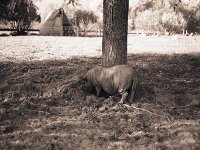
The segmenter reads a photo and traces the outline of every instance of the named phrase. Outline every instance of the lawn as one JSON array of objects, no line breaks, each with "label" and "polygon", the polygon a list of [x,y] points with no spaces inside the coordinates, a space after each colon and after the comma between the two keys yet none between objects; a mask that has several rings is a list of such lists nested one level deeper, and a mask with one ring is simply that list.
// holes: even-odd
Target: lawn
[{"label": "lawn", "polygon": [[[120,107],[113,109],[109,106],[114,103],[112,99],[103,97],[98,98],[92,94],[88,94],[80,90],[81,80],[78,78],[82,76],[91,68],[97,65],[101,65],[101,57],[94,53],[95,51],[100,54],[98,47],[99,39],[91,38],[90,41],[95,43],[87,49],[93,48],[90,53],[86,53],[87,57],[78,55],[75,57],[63,57],[59,59],[60,53],[54,52],[54,56],[37,57],[34,55],[40,51],[33,48],[28,44],[21,43],[21,46],[15,47],[15,51],[24,51],[24,55],[21,55],[21,60],[18,52],[10,55],[3,55],[3,51],[7,54],[12,50],[5,50],[10,48],[10,44],[1,49],[0,76],[0,149],[100,149],[200,149],[200,113],[199,109],[200,105],[200,54],[197,50],[183,53],[183,51],[176,54],[168,54],[162,53],[165,49],[161,47],[162,52],[153,53],[146,50],[140,53],[131,54],[129,45],[128,65],[132,66],[137,72],[139,83],[137,89],[137,94],[133,106],[129,107]],[[38,45],[31,45],[40,48],[40,46],[46,47],[52,54],[55,49],[48,46],[56,44],[60,39],[55,37],[55,44]],[[158,47],[158,43],[154,39],[154,44],[150,42],[150,47],[155,44],[155,51]],[[145,37],[144,44],[148,41],[153,41],[149,37]],[[77,45],[78,49],[82,47],[83,51],[87,47]],[[22,37],[21,41],[25,41],[26,37]],[[66,39],[61,38],[61,44],[63,39],[63,44]],[[141,49],[146,47],[142,44]],[[170,41],[169,37],[164,37]],[[28,58],[33,58],[31,62]]]},{"label": "lawn", "polygon": [[[85,38],[87,37],[69,37],[37,36],[23,36],[19,37],[15,37],[0,37],[0,57],[1,61],[28,61],[47,60],[51,59],[55,60],[60,60],[70,58],[74,56],[86,56],[92,57],[101,56],[102,42],[102,37]],[[161,37],[152,36],[142,37],[134,35],[128,35],[128,53],[131,54],[155,53],[162,54],[174,54],[174,53],[178,54],[193,53],[200,52],[200,36],[180,36],[182,35],[174,36],[159,36]]]}]

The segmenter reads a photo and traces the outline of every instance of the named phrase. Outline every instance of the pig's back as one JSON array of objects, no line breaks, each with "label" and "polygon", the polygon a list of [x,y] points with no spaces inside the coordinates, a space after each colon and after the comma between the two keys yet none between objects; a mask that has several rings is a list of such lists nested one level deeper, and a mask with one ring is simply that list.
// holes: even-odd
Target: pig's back
[{"label": "pig's back", "polygon": [[122,93],[126,91],[131,88],[133,82],[134,76],[135,75],[134,72],[133,68],[130,67],[126,65],[116,65],[118,66],[114,66],[113,69],[113,73],[114,75],[113,80],[115,88],[117,89],[119,93]]}]

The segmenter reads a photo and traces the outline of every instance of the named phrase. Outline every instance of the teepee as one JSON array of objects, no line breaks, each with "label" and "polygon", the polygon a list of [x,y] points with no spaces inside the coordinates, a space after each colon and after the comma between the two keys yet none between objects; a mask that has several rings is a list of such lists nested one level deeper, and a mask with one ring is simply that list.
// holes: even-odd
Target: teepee
[{"label": "teepee", "polygon": [[73,27],[68,18],[64,12],[65,11],[61,8],[52,12],[51,15],[47,18],[45,22],[40,29],[40,31],[39,35],[46,36],[73,36],[75,34],[74,31]]}]

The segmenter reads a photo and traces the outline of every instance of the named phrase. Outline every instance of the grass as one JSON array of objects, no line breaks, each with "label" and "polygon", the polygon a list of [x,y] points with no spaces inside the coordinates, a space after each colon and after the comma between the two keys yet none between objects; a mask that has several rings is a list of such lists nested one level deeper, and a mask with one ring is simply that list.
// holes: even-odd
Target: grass
[{"label": "grass", "polygon": [[[85,74],[92,67],[101,64],[101,58],[95,57],[76,57],[71,59],[54,61],[16,62],[0,62],[0,149],[200,149],[200,113],[199,109],[200,105],[200,54],[196,54],[170,55],[153,55],[149,54],[143,55],[140,54],[128,56],[128,64],[137,71],[139,83],[137,90],[137,96],[134,103],[134,106],[141,109],[136,109],[133,107],[120,107],[117,109],[112,109],[108,107],[114,103],[111,99],[102,97],[96,99],[95,95],[85,93],[79,89],[81,82],[78,78]],[[107,110],[100,109],[107,106]],[[140,110],[144,109],[148,111]]]},{"label": "grass", "polygon": [[[95,37],[91,38],[87,37],[80,37],[44,36],[19,36],[11,37],[1,37],[0,40],[0,56],[0,61],[10,61],[14,62],[23,61],[40,61],[52,59],[61,60],[65,60],[74,56],[79,57],[85,56],[90,57],[98,57],[102,55],[102,37]],[[162,36],[158,37],[154,36],[141,37],[136,35],[128,35],[128,41],[127,46],[128,50],[128,54],[136,54],[151,53],[168,54],[172,54],[199,53],[200,42],[200,35],[192,36],[187,36],[177,35],[175,40],[172,36]]]}]

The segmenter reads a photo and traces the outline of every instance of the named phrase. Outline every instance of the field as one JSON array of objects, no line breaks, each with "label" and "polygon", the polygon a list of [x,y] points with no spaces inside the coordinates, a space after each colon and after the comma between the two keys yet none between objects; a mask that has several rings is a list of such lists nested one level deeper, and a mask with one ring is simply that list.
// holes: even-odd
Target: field
[{"label": "field", "polygon": [[[25,37],[27,36],[21,37],[0,37],[0,59],[3,61],[40,61],[52,59],[61,60],[73,57],[74,56],[86,56],[88,57],[101,56],[101,52],[102,38],[100,37],[87,38],[81,37],[43,37],[33,36]],[[164,54],[171,54],[175,53],[178,54],[193,53],[200,52],[200,36],[163,36],[159,37],[153,36],[142,37],[133,35],[129,35],[128,42],[128,53],[131,54],[155,53]]]},{"label": "field", "polygon": [[119,106],[116,108],[111,107],[116,103],[111,98],[101,97],[97,98],[95,95],[86,93],[80,90],[81,81],[79,78],[85,74],[91,68],[97,65],[101,65],[101,38],[57,37],[40,37],[0,37],[0,137],[0,149],[91,149],[95,149],[99,150],[104,149],[174,149],[188,150],[192,149],[196,150],[200,149],[200,68],[200,36],[186,37],[181,36],[175,37],[148,37],[130,36],[128,43],[128,65],[132,66],[137,72],[139,83],[137,89],[137,94],[133,106]]}]

